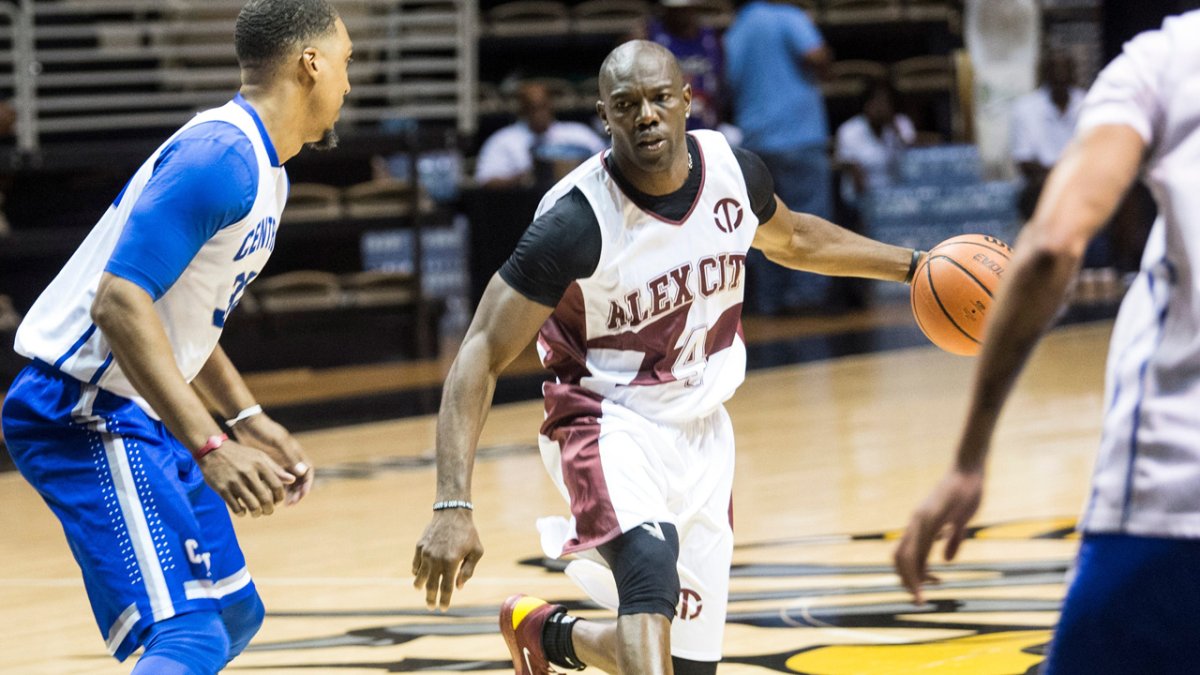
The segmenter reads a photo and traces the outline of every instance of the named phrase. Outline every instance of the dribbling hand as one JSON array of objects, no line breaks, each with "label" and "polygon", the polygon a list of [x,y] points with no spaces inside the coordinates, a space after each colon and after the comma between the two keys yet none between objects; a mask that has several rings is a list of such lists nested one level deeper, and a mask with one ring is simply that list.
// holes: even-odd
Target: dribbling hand
[{"label": "dribbling hand", "polygon": [[227,441],[219,448],[203,456],[198,463],[206,482],[220,495],[233,513],[240,516],[248,513],[253,517],[273,514],[274,506],[285,498],[285,486],[295,482],[296,478],[282,468],[262,451],[233,441]]},{"label": "dribbling hand", "polygon": [[982,497],[983,471],[961,471],[956,469],[950,471],[940,482],[913,515],[893,555],[894,565],[903,585],[913,596],[915,604],[923,604],[922,583],[938,583],[938,578],[928,572],[927,563],[934,542],[943,536],[947,538],[943,558],[948,562],[954,559],[966,533],[966,526],[979,507]]},{"label": "dribbling hand", "polygon": [[469,510],[459,509],[450,509],[435,512],[432,520],[416,547],[412,568],[415,577],[413,585],[417,590],[425,588],[427,609],[448,611],[453,591],[462,588],[473,575],[476,564],[482,556],[484,551]]}]

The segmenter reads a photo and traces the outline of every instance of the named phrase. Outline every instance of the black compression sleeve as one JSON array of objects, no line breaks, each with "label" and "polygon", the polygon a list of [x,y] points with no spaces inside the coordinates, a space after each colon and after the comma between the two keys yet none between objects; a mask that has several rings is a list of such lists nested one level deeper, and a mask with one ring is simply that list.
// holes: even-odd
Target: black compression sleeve
[{"label": "black compression sleeve", "polygon": [[731,148],[740,166],[750,198],[752,210],[762,224],[775,215],[777,206],[774,194],[774,185],[772,177],[762,159],[752,152],[739,148]]},{"label": "black compression sleeve", "polygon": [[547,306],[555,307],[570,284],[576,280],[592,276],[599,262],[602,243],[599,224],[589,202],[578,188],[574,188],[530,224],[513,253],[499,271],[501,278],[526,298]]}]

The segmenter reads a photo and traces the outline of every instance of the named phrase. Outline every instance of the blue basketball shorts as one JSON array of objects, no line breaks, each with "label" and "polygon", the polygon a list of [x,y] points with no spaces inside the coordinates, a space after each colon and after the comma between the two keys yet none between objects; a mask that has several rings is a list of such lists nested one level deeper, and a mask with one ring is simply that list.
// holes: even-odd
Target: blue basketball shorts
[{"label": "blue basketball shorts", "polygon": [[37,361],[20,372],[8,392],[2,414],[4,436],[15,465],[60,520],[70,549],[79,565],[97,624],[111,654],[122,661],[139,646],[150,625],[187,612],[216,611],[256,593],[224,502],[205,482],[192,456],[159,421],[154,420],[131,401],[65,375]]},{"label": "blue basketball shorts", "polygon": [[1196,639],[1200,624],[1200,541],[1111,534],[1084,534],[1075,570],[1043,670],[1043,675],[1097,675],[1147,673],[1158,675],[1192,675],[1200,671],[1200,640]]}]

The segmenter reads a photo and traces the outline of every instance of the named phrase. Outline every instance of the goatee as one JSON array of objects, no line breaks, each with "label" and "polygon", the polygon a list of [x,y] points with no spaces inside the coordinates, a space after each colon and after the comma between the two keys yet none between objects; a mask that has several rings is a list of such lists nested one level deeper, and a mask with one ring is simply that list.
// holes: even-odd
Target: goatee
[{"label": "goatee", "polygon": [[320,140],[306,144],[308,148],[319,151],[331,150],[337,147],[339,138],[335,129],[331,128],[326,130]]}]

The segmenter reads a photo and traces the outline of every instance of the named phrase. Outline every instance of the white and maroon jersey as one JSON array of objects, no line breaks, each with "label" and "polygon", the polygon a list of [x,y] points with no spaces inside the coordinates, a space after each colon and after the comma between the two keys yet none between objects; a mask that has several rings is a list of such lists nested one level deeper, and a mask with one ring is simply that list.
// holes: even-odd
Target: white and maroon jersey
[{"label": "white and maroon jersey", "polygon": [[1125,45],[1123,53],[1102,71],[1085,100],[1079,123],[1080,133],[1104,124],[1126,125],[1136,131],[1148,145],[1142,173],[1157,202],[1159,214],[1145,247],[1139,275],[1124,298],[1111,338],[1107,369],[1106,413],[1092,496],[1081,527],[1088,532],[1124,532],[1142,536],[1200,537],[1200,275],[1200,81],[1200,11],[1168,19],[1160,30],[1143,33]]},{"label": "white and maroon jersey", "polygon": [[619,404],[653,421],[672,423],[705,417],[732,396],[745,377],[746,358],[740,320],[746,276],[745,258],[760,222],[774,215],[773,186],[761,160],[747,152],[733,150],[718,132],[696,131],[688,135],[693,169],[681,190],[659,198],[641,193],[622,178],[608,153],[596,155],[559,182],[543,199],[533,224],[500,275],[508,284],[531,299],[556,307],[538,336],[539,355],[558,380],[544,385],[547,419],[543,431],[595,411],[600,399]]}]

